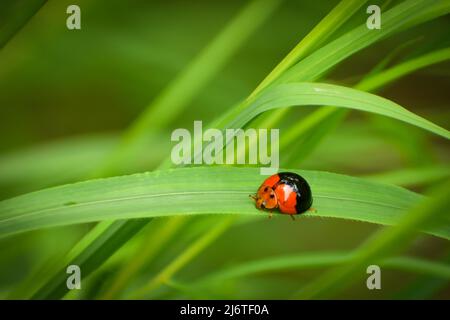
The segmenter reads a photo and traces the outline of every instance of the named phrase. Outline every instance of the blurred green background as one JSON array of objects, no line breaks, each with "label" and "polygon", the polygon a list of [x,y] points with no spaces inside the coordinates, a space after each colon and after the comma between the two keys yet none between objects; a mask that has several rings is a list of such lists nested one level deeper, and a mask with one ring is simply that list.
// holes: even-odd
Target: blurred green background
[{"label": "blurred green background", "polygon": [[[4,199],[50,186],[87,179],[109,154],[120,135],[146,107],[222,29],[246,2],[240,1],[124,1],[115,0],[81,1],[49,0],[36,14],[0,51],[0,197]],[[249,94],[273,68],[339,1],[284,1],[250,37],[196,96],[140,155],[116,174],[123,174],[153,169],[171,153],[170,132],[179,127],[191,129],[194,120],[212,121]],[[386,173],[412,168],[429,169],[429,177],[421,182],[408,175],[406,182],[387,176],[388,181],[424,193],[436,183],[448,178],[450,153],[447,142],[415,127],[366,113],[352,112],[316,149],[302,151],[307,156],[295,168],[330,171],[356,176],[382,177]],[[255,259],[293,253],[336,250],[351,251],[380,226],[358,222],[317,218],[303,219],[297,224],[287,218],[253,221],[235,225],[178,273],[176,278],[186,283],[216,269]],[[5,298],[43,263],[66,252],[91,228],[90,224],[35,231],[0,240],[0,298]],[[431,49],[450,45],[450,17],[447,15],[395,35],[355,54],[326,75],[325,82],[352,85],[401,44],[411,43],[398,52],[392,63],[416,56]],[[446,128],[450,123],[450,62],[444,62],[417,71],[383,88],[377,93]],[[211,298],[285,298],[324,269],[295,271],[282,271],[245,277],[199,296]],[[364,280],[341,294],[339,298],[450,298],[449,282],[427,276],[392,270],[383,270],[383,290],[367,290]],[[130,287],[148,278],[167,263],[201,233],[203,218],[193,218],[174,240],[164,247],[153,262],[132,279]],[[127,264],[129,252],[145,239],[147,227],[121,249],[122,254],[86,280],[87,285],[77,298],[99,298],[110,277]],[[407,251],[411,255],[440,260],[450,258],[449,241],[421,234]],[[1,1],[0,8],[0,27],[7,24],[33,1]],[[67,30],[66,25],[66,7],[75,3],[81,7],[81,30]],[[296,108],[279,124],[281,135],[298,119],[312,112],[314,108]],[[363,7],[331,39],[366,21],[367,16]],[[174,289],[168,286],[156,297],[167,298],[185,297],[196,298],[197,294]],[[288,163],[281,153],[281,168]],[[438,169],[446,174],[432,174]]]}]

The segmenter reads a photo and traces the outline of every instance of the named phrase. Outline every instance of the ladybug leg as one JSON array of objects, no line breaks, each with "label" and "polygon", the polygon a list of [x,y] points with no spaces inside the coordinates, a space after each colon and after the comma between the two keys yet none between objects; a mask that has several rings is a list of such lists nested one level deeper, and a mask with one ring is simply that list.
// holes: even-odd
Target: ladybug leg
[{"label": "ladybug leg", "polygon": [[272,211],[269,211],[269,217],[268,215],[269,219],[272,219],[273,213]]},{"label": "ladybug leg", "polygon": [[290,218],[291,217],[294,222],[295,220],[295,218],[293,214],[290,214]]},{"label": "ladybug leg", "polygon": [[309,211],[315,213],[317,212],[317,209],[310,207],[312,208],[310,208],[306,211]]}]

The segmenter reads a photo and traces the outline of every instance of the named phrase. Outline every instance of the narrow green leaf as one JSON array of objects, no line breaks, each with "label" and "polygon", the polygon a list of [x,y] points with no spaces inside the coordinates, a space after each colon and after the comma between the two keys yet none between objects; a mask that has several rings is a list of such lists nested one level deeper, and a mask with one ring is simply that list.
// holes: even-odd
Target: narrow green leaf
[{"label": "narrow green leaf", "polygon": [[[302,161],[307,155],[302,150],[314,150],[319,144],[345,117],[349,111],[340,108],[328,107],[321,107],[287,130],[280,139],[280,150],[292,149],[291,147],[294,143],[296,149],[302,152],[291,152],[291,157],[295,159],[296,164]],[[356,89],[367,91],[375,91],[381,87],[400,78],[421,68],[450,59],[450,47],[445,49],[437,50],[401,63],[383,71],[373,73],[355,86]]]},{"label": "narrow green leaf", "polygon": [[[395,12],[404,12],[406,16],[412,18],[408,26],[410,27],[414,25],[437,17],[444,14],[448,11],[449,7],[446,3],[441,3],[425,4],[424,1],[419,2],[422,7],[426,5],[429,10],[425,10],[421,7],[414,7],[414,0],[406,1],[401,5],[387,12],[391,12],[395,9]],[[327,52],[329,50],[323,50],[310,55],[316,57],[312,70],[317,69],[321,75],[322,74],[340,62],[344,58],[349,56],[353,53],[375,42],[380,39],[375,32],[367,33],[367,39],[364,39],[364,43],[358,45],[358,49],[354,50],[350,47],[346,46],[344,50],[340,52],[340,59],[328,60],[326,64],[321,64],[320,61]],[[241,109],[245,109],[251,103],[252,99],[248,99],[225,114],[225,115],[216,121],[211,125],[220,128],[226,128],[228,124],[238,116]],[[392,15],[391,18],[392,27],[389,33],[392,34],[400,30],[405,26],[401,23],[404,21],[404,17],[400,15]],[[367,32],[367,30],[362,30],[359,28],[353,32]],[[333,50],[339,49],[339,45],[334,45]],[[305,78],[309,81],[314,80],[311,78]],[[350,43],[354,41],[354,39],[350,39]],[[361,41],[359,38],[355,41]],[[388,34],[384,34],[386,37]]]},{"label": "narrow green leaf", "polygon": [[[449,283],[447,279],[434,275],[426,274],[416,280],[411,284],[402,289],[401,291],[394,294],[392,298],[394,299],[411,300],[421,300],[433,298],[437,293],[447,287]],[[443,258],[443,261],[447,266],[450,265],[450,254]]]},{"label": "narrow green leaf", "polygon": [[383,27],[379,30],[369,30],[365,24],[358,27],[318,50],[313,54],[304,59],[291,68],[278,79],[277,83],[281,83],[297,81],[312,81],[316,79],[332,67],[354,53],[394,33],[406,28],[423,22],[429,19],[444,15],[450,12],[450,1],[439,1],[431,2],[428,0],[406,0],[383,14]]},{"label": "narrow green leaf", "polygon": [[111,150],[116,142],[118,137],[114,135],[100,135],[96,136],[88,136],[67,138],[60,141],[56,141],[14,151],[1,155],[0,160],[0,185],[11,188],[13,186],[21,191],[25,188],[25,192],[45,187],[54,184],[62,183],[88,175],[94,168],[100,164]]},{"label": "narrow green leaf", "polygon": [[[174,169],[141,174],[88,181],[42,190],[0,202],[0,235],[5,236],[24,231],[54,226],[105,220],[196,214],[247,214],[265,217],[264,213],[256,209],[248,195],[254,193],[264,177],[259,175],[259,168],[196,167],[196,168]],[[341,218],[391,225],[396,223],[400,214],[422,199],[419,195],[399,187],[375,183],[361,179],[324,172],[299,171],[310,182],[314,196],[314,206],[319,212],[305,215]],[[428,233],[450,239],[450,227],[447,223],[423,229]]]},{"label": "narrow green leaf", "polygon": [[[347,252],[312,252],[292,255],[272,257],[259,260],[246,262],[232,267],[216,271],[194,282],[193,286],[207,286],[213,283],[219,283],[226,280],[247,277],[256,274],[289,270],[295,271],[300,270],[320,268],[334,266],[348,262],[351,257],[351,253]],[[382,260],[379,264],[390,269],[405,271],[409,271],[414,273],[431,275],[439,277],[442,279],[450,279],[450,266],[446,264],[412,257],[393,257]]]},{"label": "narrow green leaf", "polygon": [[256,95],[282,75],[286,70],[303,58],[315,48],[319,46],[323,43],[359,9],[368,1],[365,0],[342,0],[313,28],[289,53],[269,74],[258,86],[251,94],[250,98]]},{"label": "narrow green leaf", "polygon": [[450,218],[448,215],[448,210],[450,203],[450,183],[447,182],[434,191],[430,198],[426,198],[416,204],[398,220],[398,224],[394,227],[381,230],[368,240],[355,251],[351,259],[341,267],[337,267],[324,274],[310,284],[304,287],[295,297],[300,299],[323,298],[333,295],[343,290],[357,280],[363,278],[365,269],[369,265],[374,264],[393,253],[405,247],[416,235],[416,229],[444,223],[449,229],[450,225]]},{"label": "narrow green leaf", "polygon": [[240,127],[262,112],[273,109],[299,105],[330,105],[374,113],[390,117],[411,124],[429,131],[446,138],[450,138],[450,134],[448,130],[438,126],[429,121],[418,116],[397,104],[384,98],[358,90],[335,85],[318,83],[289,83],[275,86],[269,89],[257,99],[251,107],[241,112],[239,116],[230,125],[231,128]]},{"label": "narrow green leaf", "polygon": [[108,161],[94,173],[95,177],[107,176],[117,171],[117,167],[124,161],[123,156],[134,155],[141,141],[158,129],[163,128],[176,118],[178,114],[188,106],[190,102],[220,70],[247,40],[272,14],[281,2],[281,0],[252,0],[239,11],[220,32],[180,73],[144,110],[141,114],[124,133],[120,143],[110,156]]},{"label": "narrow green leaf", "polygon": [[[145,237],[142,241],[137,249],[135,254],[132,259],[121,268],[115,276],[112,282],[105,291],[105,292],[101,297],[101,299],[111,299],[117,297],[136,273],[163,248],[175,233],[177,233],[184,224],[185,220],[179,218],[177,219],[169,219],[169,221],[164,221],[156,225],[157,229],[153,229],[154,232],[147,232]],[[157,221],[153,221],[151,226],[153,227]]]},{"label": "narrow green leaf", "polygon": [[420,167],[400,169],[387,172],[383,172],[364,176],[364,178],[383,183],[389,184],[393,184],[403,186],[416,186],[433,183],[442,180],[450,178],[450,168],[447,166],[433,165],[435,166]]},{"label": "narrow green leaf", "polygon": [[[347,22],[367,1],[363,1],[343,0],[330,11],[297,45],[271,72],[258,86],[251,94],[248,99],[249,100],[258,94],[265,88],[270,85],[282,75],[287,70],[310,53],[313,49],[318,47],[326,41],[330,37],[339,30],[341,26]],[[255,126],[265,128],[271,128],[283,118],[288,113],[288,109],[280,109],[262,116]]]},{"label": "narrow green leaf", "polygon": [[[175,115],[184,109],[192,99],[223,66],[228,60],[253,33],[268,19],[279,4],[281,0],[254,0],[242,8],[238,13],[225,27],[174,80],[149,104],[143,112],[124,134],[120,143],[110,154],[108,160],[103,163],[93,172],[92,176],[96,177],[107,176],[123,167],[124,163],[135,161],[136,157],[136,151],[141,149],[142,143],[150,136],[154,136],[155,128],[160,128],[171,121]],[[134,222],[130,220],[129,237],[124,242],[134,235],[133,227]],[[103,254],[103,247],[97,247],[99,256]],[[142,227],[147,224],[148,220],[141,221]],[[97,260],[97,266],[101,265],[104,261]],[[112,230],[108,229],[104,231],[106,235]]]},{"label": "narrow green leaf", "polygon": [[445,49],[436,50],[404,62],[383,71],[376,73],[360,82],[357,87],[362,90],[373,90],[373,88],[378,88],[380,83],[384,85],[396,80],[405,75],[413,72],[419,69],[435,64],[445,61],[450,59],[450,48],[443,48]]},{"label": "narrow green leaf", "polygon": [[115,221],[103,232],[90,243],[76,256],[71,259],[70,262],[52,276],[32,297],[32,299],[58,299],[64,296],[69,290],[66,285],[67,277],[66,269],[67,265],[78,265],[82,271],[83,278],[86,279],[92,272],[96,271],[99,264],[104,262],[135,234],[146,225],[140,218],[132,221]]},{"label": "narrow green leaf", "polygon": [[220,221],[212,227],[203,235],[189,246],[186,250],[164,268],[149,282],[136,290],[133,294],[133,298],[139,298],[156,289],[161,285],[171,279],[174,275],[177,272],[190,261],[194,258],[231,226],[236,217],[229,217]]},{"label": "narrow green leaf", "polygon": [[[314,81],[343,60],[355,53],[388,36],[405,29],[446,14],[450,11],[450,1],[438,1],[431,3],[427,0],[406,0],[383,14],[383,28],[374,32],[364,24],[354,29],[316,51],[290,68],[272,83],[275,84],[298,81]],[[230,110],[223,116],[215,122],[215,127],[224,127],[238,115],[243,110],[250,108],[257,95],[247,99]]]}]

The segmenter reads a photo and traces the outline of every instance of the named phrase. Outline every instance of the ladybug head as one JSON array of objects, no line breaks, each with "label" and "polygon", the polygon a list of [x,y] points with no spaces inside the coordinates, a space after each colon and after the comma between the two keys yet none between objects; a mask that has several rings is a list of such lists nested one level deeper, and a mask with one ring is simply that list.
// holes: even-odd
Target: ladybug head
[{"label": "ladybug head", "polygon": [[264,185],[259,188],[259,189],[256,194],[256,196],[252,197],[255,201],[256,203],[256,207],[259,209],[272,209],[276,208],[278,204],[277,202],[277,198],[274,190],[270,187]]}]

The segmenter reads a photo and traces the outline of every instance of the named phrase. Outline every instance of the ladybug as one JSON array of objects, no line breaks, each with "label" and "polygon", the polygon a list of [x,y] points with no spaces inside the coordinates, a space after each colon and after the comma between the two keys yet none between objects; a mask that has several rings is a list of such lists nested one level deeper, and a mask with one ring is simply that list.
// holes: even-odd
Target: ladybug
[{"label": "ladybug", "polygon": [[280,213],[289,214],[294,220],[294,215],[303,213],[308,210],[316,211],[311,209],[312,201],[312,195],[310,187],[306,180],[298,174],[290,172],[282,172],[271,176],[265,180],[259,188],[256,194],[249,196],[255,201],[257,209],[268,209],[270,212],[269,218],[272,218],[272,209],[279,209]]}]

